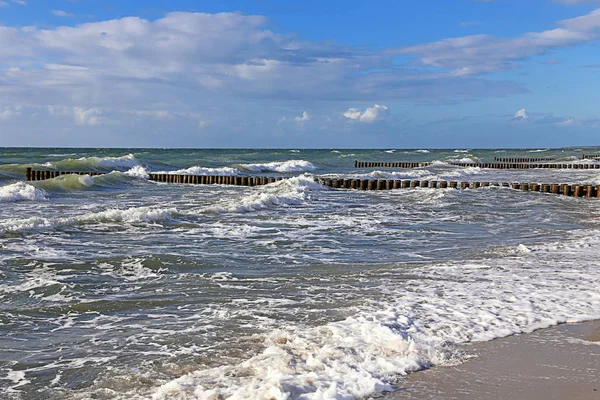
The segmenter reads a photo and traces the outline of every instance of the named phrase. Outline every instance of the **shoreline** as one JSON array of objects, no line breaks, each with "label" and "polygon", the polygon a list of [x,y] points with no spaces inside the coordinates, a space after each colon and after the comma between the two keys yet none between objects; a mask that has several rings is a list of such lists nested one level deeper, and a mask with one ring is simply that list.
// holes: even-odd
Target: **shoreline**
[{"label": "shoreline", "polygon": [[476,358],[470,359],[457,366],[436,367],[410,374],[397,382],[397,391],[385,394],[384,398],[389,400],[412,399],[476,399],[495,400],[505,399],[548,400],[559,399],[600,400],[600,319],[581,323],[569,323],[485,342],[476,342],[460,345],[469,354],[476,354]]}]

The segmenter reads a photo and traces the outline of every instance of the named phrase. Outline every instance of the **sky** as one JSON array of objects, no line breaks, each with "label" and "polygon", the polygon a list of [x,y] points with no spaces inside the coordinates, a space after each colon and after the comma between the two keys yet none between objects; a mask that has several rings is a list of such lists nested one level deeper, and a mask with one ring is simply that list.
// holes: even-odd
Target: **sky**
[{"label": "sky", "polygon": [[226,0],[214,1],[168,0],[0,0],[0,146],[50,147],[341,148],[459,148],[600,146],[600,0],[343,0]]}]

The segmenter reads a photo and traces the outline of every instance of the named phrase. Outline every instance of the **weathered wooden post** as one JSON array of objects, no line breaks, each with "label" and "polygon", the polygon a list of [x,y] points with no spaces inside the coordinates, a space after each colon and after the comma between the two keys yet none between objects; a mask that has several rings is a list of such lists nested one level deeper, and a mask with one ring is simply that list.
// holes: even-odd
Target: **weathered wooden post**
[{"label": "weathered wooden post", "polygon": [[26,172],[26,181],[31,181],[32,179],[32,169],[31,167],[27,167]]}]

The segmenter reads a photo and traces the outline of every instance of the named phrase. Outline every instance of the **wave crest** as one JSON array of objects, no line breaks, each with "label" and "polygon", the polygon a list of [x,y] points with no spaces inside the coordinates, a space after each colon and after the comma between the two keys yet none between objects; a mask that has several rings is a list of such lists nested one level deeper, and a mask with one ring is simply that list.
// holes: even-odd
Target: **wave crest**
[{"label": "wave crest", "polygon": [[16,182],[18,183],[11,184],[4,186],[0,187],[0,203],[3,203],[21,201],[45,200],[47,193],[43,190],[30,185],[23,182]]},{"label": "wave crest", "polygon": [[313,164],[305,160],[289,160],[285,161],[264,163],[244,164],[240,164],[240,168],[247,171],[256,172],[276,172],[280,173],[299,172],[306,172],[315,170],[316,168]]}]

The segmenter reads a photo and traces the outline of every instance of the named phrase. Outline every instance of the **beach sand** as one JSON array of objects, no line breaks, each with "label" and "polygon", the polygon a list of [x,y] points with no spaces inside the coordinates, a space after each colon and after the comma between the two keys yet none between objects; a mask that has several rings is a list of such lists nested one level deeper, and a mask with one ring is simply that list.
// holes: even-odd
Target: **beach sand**
[{"label": "beach sand", "polygon": [[600,400],[600,320],[577,324],[565,324],[527,334],[516,335],[488,342],[465,344],[464,351],[479,356],[457,366],[434,368],[409,375],[398,383],[398,391],[385,396],[388,400],[411,399],[477,399],[486,400],[509,399],[544,400],[563,399]]}]

